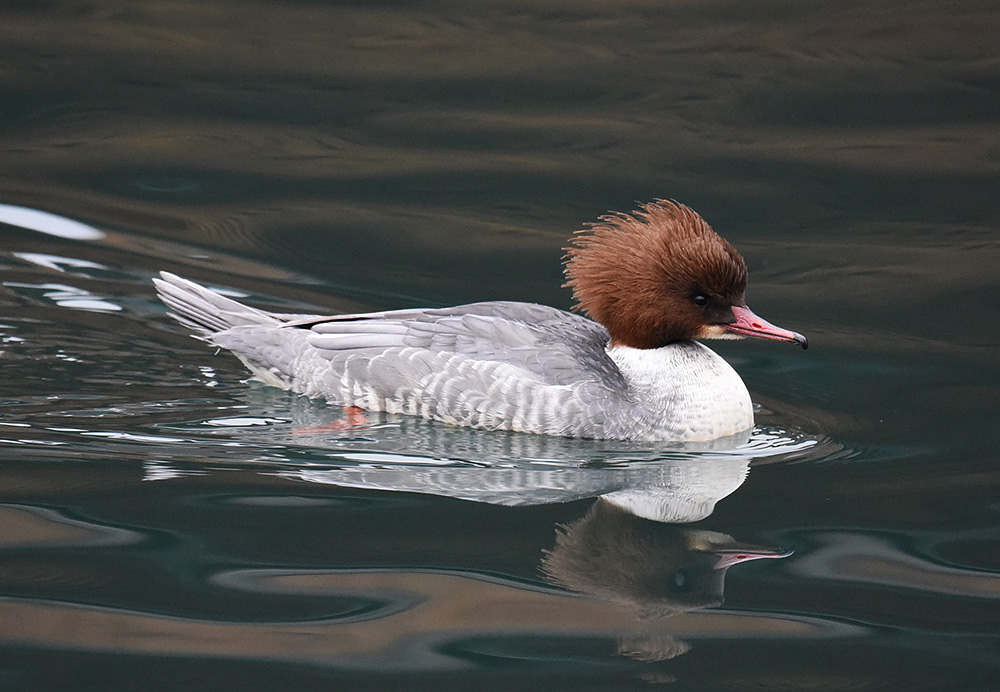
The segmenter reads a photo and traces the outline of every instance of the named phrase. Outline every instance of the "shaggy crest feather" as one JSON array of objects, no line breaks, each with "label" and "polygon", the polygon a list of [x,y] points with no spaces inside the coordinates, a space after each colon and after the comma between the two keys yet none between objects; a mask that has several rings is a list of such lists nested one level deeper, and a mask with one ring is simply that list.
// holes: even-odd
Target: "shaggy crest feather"
[{"label": "shaggy crest feather", "polygon": [[655,348],[672,342],[704,336],[704,312],[692,304],[692,297],[701,295],[725,305],[743,305],[747,274],[744,260],[728,242],[716,234],[702,217],[686,206],[668,200],[654,200],[632,214],[616,213],[603,216],[599,221],[576,233],[565,257],[566,286],[573,290],[577,308],[607,327],[612,337],[612,344],[644,348]]}]

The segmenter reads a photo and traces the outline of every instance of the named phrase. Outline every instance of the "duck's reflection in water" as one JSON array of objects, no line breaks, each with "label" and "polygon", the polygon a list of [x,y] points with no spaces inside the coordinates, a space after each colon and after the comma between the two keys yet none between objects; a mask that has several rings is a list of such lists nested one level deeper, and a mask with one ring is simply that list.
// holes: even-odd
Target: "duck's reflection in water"
[{"label": "duck's reflection in water", "polygon": [[653,627],[651,620],[667,618],[678,613],[719,606],[723,603],[725,574],[734,565],[754,559],[787,557],[790,553],[773,548],[742,543],[727,534],[656,522],[637,515],[603,497],[581,518],[557,529],[555,546],[543,556],[541,570],[550,582],[588,596],[616,604],[633,613],[639,626],[635,632],[618,638],[618,653],[642,660],[665,660],[686,652],[688,645]]},{"label": "duck's reflection in water", "polygon": [[[804,459],[833,445],[829,439],[760,426],[748,434],[701,445],[667,446],[470,430],[405,416],[367,414],[364,425],[330,428],[331,407],[297,397],[288,399],[250,388],[247,408],[256,418],[222,418],[183,426],[185,433],[195,428],[272,451],[255,460],[268,475],[345,488],[426,494],[507,507],[549,505],[594,499],[583,516],[554,527],[548,540],[537,545],[539,583],[525,590],[524,571],[499,585],[496,572],[489,570],[490,586],[476,585],[479,599],[473,620],[444,618],[456,629],[489,632],[557,632],[615,637],[618,654],[644,661],[666,660],[689,650],[674,634],[713,631],[723,619],[670,618],[681,613],[719,607],[723,602],[726,572],[735,565],[755,559],[784,557],[790,554],[775,547],[751,545],[721,532],[700,529],[694,523],[710,517],[719,501],[737,491],[747,478],[751,464]],[[335,581],[350,578],[373,589],[387,580],[399,588],[418,578],[405,570],[365,575],[340,573]],[[430,590],[419,600],[444,611],[453,600]],[[429,620],[402,625],[400,615],[391,617],[397,636],[409,628],[423,632]],[[724,617],[726,627],[742,627],[747,618]],[[574,594],[583,599],[571,605],[565,600]],[[510,598],[524,607],[515,609]]]},{"label": "duck's reflection in water", "polygon": [[540,572],[549,584],[613,606],[630,626],[616,636],[618,653],[641,661],[667,660],[687,651],[689,646],[665,631],[663,620],[679,613],[720,606],[723,602],[726,572],[735,565],[755,559],[787,557],[789,553],[774,547],[746,544],[724,533],[693,528],[692,524],[711,516],[717,502],[736,491],[748,476],[752,454],[728,453],[683,453],[653,461],[643,456],[631,463],[622,460],[622,450],[615,450],[616,462],[608,466],[555,464],[541,465],[523,460],[508,460],[503,464],[433,466],[355,459],[356,463],[338,468],[290,467],[278,473],[298,479],[346,487],[422,493],[508,506],[549,504],[596,497],[585,516],[555,528],[554,543],[542,549]]}]

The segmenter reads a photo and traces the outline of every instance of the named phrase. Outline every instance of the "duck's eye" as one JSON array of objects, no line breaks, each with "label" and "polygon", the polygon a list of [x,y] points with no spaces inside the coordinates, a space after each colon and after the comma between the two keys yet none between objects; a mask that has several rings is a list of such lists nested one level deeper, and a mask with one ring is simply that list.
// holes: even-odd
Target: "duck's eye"
[{"label": "duck's eye", "polygon": [[709,301],[708,297],[704,295],[698,294],[693,297],[692,301],[696,306],[701,307],[705,307]]},{"label": "duck's eye", "polygon": [[669,576],[668,589],[673,592],[684,592],[690,590],[692,585],[689,579],[688,569],[680,568],[674,572]]}]

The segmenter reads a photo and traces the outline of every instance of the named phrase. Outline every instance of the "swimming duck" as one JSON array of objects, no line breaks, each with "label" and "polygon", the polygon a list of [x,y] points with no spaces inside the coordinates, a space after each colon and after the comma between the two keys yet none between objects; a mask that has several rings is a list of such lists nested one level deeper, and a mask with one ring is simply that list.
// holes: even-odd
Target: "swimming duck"
[{"label": "swimming duck", "polygon": [[443,308],[421,308],[329,316],[277,314],[250,307],[166,271],[153,283],[174,317],[203,340],[232,352],[263,382],[354,409],[406,414],[475,428],[587,438],[700,443],[738,434],[753,427],[752,400],[742,380],[726,361],[696,339],[756,337],[807,345],[805,337],[760,319],[745,305],[747,270],[741,255],[690,208],[672,201],[656,200],[629,214],[609,214],[576,234],[566,252],[565,273],[581,315],[534,303],[493,301]]}]

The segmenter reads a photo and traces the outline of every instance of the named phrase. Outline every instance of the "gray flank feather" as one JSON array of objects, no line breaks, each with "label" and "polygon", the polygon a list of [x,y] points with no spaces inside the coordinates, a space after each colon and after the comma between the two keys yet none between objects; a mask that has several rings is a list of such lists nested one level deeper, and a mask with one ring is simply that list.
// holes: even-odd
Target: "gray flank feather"
[{"label": "gray flank feather", "polygon": [[624,378],[605,350],[609,337],[604,327],[580,316],[537,304],[498,301],[435,309],[412,309],[337,316],[281,315],[249,307],[190,281],[165,272],[154,284],[175,318],[208,341],[234,352],[262,381],[334,403],[370,409],[413,414],[442,421],[481,428],[582,436],[601,436],[628,393]]}]

